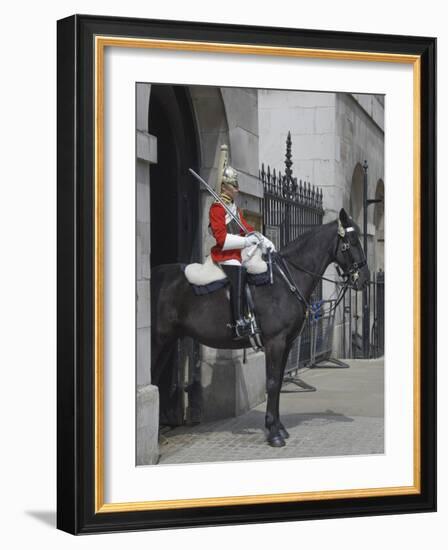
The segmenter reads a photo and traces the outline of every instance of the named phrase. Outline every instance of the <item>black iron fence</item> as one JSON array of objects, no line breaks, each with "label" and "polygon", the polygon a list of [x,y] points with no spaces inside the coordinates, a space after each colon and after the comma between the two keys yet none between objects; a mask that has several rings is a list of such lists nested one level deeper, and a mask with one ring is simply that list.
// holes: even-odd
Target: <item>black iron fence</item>
[{"label": "black iron fence", "polygon": [[310,183],[293,177],[292,163],[292,144],[290,132],[287,134],[285,168],[283,173],[263,164],[259,176],[264,188],[263,213],[264,234],[275,243],[277,249],[283,247],[313,227],[322,224],[324,211],[322,205],[323,196],[322,190],[310,185]]},{"label": "black iron fence", "polygon": [[[376,358],[384,355],[384,271],[373,274],[367,290],[367,303],[363,304],[362,294],[349,290],[339,308],[340,315],[331,308],[332,300],[322,301],[322,288],[320,283],[311,298],[311,302],[315,311],[310,313],[300,336],[298,336],[292,347],[285,372],[290,373],[303,367],[312,367],[323,361],[344,365],[331,357],[335,322],[341,323],[341,355],[346,358]],[[283,172],[262,164],[259,176],[264,192],[263,205],[263,232],[280,249],[307,231],[323,223],[323,191],[304,180],[299,180],[293,176],[292,147],[291,135],[288,133],[286,144],[285,166]],[[368,312],[369,321],[368,350],[363,342],[363,306]]]},{"label": "black iron fence", "polygon": [[[275,245],[278,250],[309,230],[323,223],[323,195],[322,190],[303,180],[299,180],[293,176],[292,147],[291,133],[288,133],[286,144],[285,167],[283,173],[263,164],[259,176],[264,191],[263,206],[263,232]],[[318,347],[322,342],[317,343],[312,326],[308,320],[301,335],[297,338],[292,347],[285,372],[289,373],[311,362],[313,356],[320,353]],[[319,284],[311,298],[313,302],[317,303],[321,302],[322,292],[321,284]]]}]

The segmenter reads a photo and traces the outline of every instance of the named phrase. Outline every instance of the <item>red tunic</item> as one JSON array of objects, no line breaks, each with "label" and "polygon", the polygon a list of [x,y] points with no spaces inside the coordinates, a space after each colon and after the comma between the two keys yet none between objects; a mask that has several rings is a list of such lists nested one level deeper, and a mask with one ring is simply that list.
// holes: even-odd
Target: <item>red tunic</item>
[{"label": "red tunic", "polygon": [[[228,260],[234,259],[241,262],[241,250],[239,249],[222,250],[228,232],[226,222],[226,211],[220,203],[216,202],[212,204],[209,213],[210,227],[217,244],[211,249],[211,254],[213,261],[218,263]],[[250,225],[247,222],[242,215],[241,211],[237,208],[238,215],[241,222],[248,232],[253,232],[254,228]],[[240,230],[240,235],[243,236],[244,234],[242,230]]]}]

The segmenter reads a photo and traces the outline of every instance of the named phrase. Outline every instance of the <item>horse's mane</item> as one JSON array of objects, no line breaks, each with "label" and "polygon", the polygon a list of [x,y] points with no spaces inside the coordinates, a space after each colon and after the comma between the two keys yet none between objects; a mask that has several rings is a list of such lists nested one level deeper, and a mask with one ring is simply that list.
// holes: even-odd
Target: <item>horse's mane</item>
[{"label": "horse's mane", "polygon": [[[337,223],[337,220],[334,220],[325,224],[314,227],[301,235],[289,243],[279,251],[283,256],[287,257],[292,254],[297,254],[302,248],[309,247],[313,240],[317,240],[322,234],[328,230]],[[331,231],[334,231],[333,227]]]}]

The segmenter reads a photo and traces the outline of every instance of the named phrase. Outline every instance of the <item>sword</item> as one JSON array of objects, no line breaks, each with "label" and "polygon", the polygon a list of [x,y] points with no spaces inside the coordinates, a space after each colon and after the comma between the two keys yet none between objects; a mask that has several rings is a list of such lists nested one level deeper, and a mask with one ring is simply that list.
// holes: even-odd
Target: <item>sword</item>
[{"label": "sword", "polygon": [[[246,236],[249,232],[241,222],[239,218],[234,214],[221,198],[204,179],[200,176],[193,170],[189,167],[189,172],[200,182],[204,185],[204,186],[215,199],[223,206],[225,210],[229,215],[238,225]],[[248,259],[251,259],[254,254],[256,250],[261,244],[262,240],[256,232],[253,234],[256,235],[259,240],[259,244],[254,245],[254,249],[247,254]]]},{"label": "sword", "polygon": [[200,181],[209,192],[224,208],[229,215],[238,225],[245,234],[249,233],[248,231],[241,222],[238,217],[234,215],[234,214],[217,193],[212,189],[210,185],[193,170],[189,167],[189,172],[199,181]]},{"label": "sword", "polygon": [[268,265],[269,275],[270,285],[274,284],[273,283],[273,274],[272,257],[272,253],[270,248],[267,253],[268,257]]}]

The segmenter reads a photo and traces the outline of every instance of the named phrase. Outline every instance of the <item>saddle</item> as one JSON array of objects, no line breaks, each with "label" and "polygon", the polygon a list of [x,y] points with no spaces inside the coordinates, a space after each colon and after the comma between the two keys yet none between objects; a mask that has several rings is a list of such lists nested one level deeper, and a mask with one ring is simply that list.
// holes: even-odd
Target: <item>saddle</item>
[{"label": "saddle", "polygon": [[[244,249],[242,252],[242,260],[247,270],[246,287],[244,291],[246,296],[246,304],[252,328],[252,332],[248,337],[252,348],[256,351],[263,349],[263,345],[255,317],[254,309],[254,305],[250,288],[253,285],[257,286],[268,284],[270,280],[267,263],[262,258],[261,252],[258,248],[252,257],[247,258],[247,252],[245,259]],[[196,263],[182,266],[184,272],[187,279],[196,295],[203,295],[211,293],[226,286],[229,282],[224,270],[208,256],[203,264]]]},{"label": "saddle", "polygon": [[[203,264],[195,263],[181,266],[185,275],[187,280],[193,288],[195,294],[200,295],[208,294],[222,288],[228,284],[227,276],[221,267],[212,260],[211,256],[207,256]],[[262,258],[261,250],[257,249],[254,255],[248,259],[246,250],[242,250],[242,261],[248,272],[247,280],[250,285],[260,285],[269,283],[268,265]]]}]

